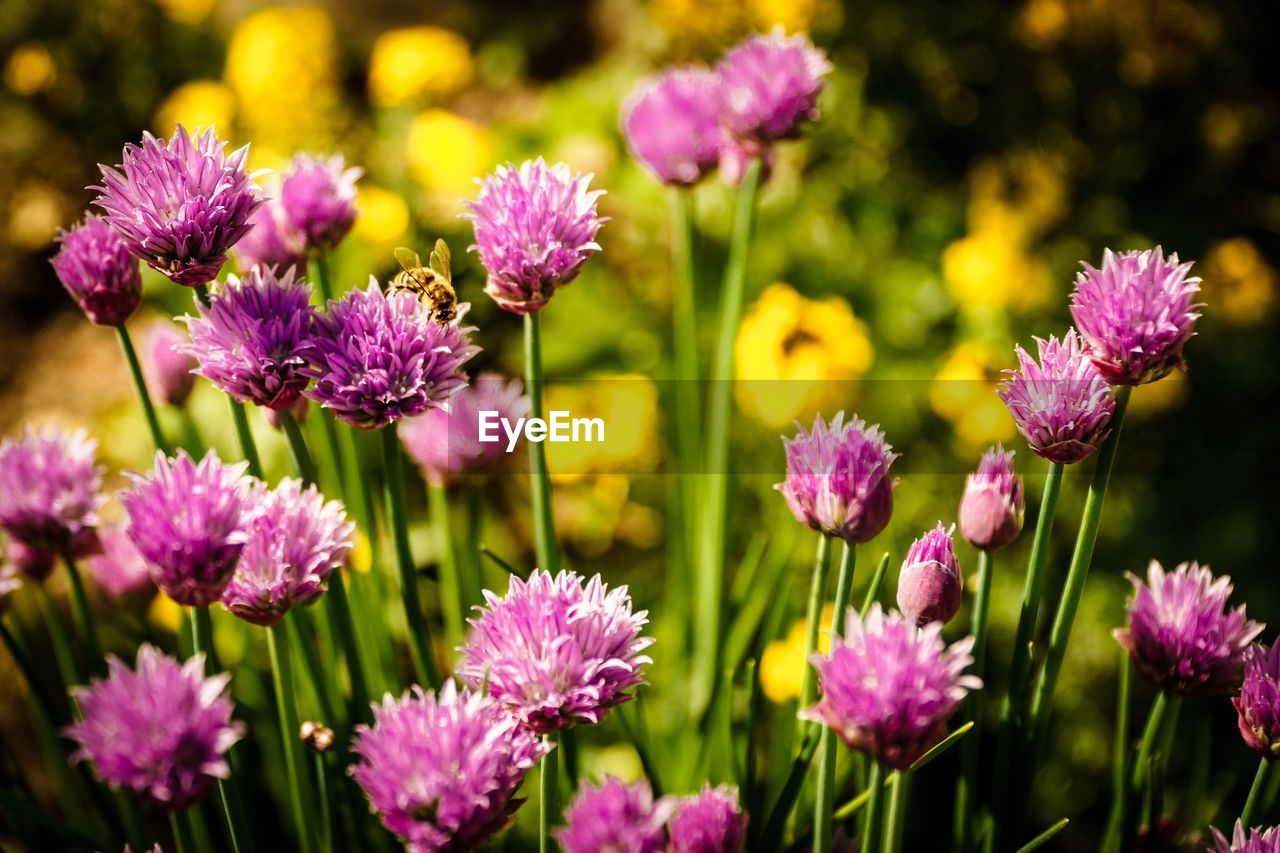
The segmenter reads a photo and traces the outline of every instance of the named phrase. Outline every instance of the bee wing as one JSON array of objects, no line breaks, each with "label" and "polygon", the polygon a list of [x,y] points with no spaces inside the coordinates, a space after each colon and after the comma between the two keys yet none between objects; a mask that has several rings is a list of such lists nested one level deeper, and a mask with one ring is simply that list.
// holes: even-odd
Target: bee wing
[{"label": "bee wing", "polygon": [[397,261],[405,272],[423,287],[427,284],[426,277],[418,271],[423,267],[419,254],[405,247],[396,247],[393,253]]},{"label": "bee wing", "polygon": [[447,281],[451,281],[451,254],[447,244],[443,239],[438,239],[432,252],[430,258],[430,265],[433,270],[440,275]]}]

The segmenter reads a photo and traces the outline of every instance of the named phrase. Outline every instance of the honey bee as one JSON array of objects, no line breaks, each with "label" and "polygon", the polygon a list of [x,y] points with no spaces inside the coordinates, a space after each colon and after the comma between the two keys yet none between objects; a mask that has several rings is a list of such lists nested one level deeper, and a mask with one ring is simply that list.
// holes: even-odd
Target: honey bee
[{"label": "honey bee", "polygon": [[457,295],[452,284],[451,257],[447,244],[442,240],[437,240],[428,265],[424,265],[416,252],[403,247],[395,248],[394,254],[402,269],[391,281],[390,288],[393,292],[402,290],[414,293],[420,301],[429,307],[432,320],[441,325],[446,325],[454,321],[458,315]]}]

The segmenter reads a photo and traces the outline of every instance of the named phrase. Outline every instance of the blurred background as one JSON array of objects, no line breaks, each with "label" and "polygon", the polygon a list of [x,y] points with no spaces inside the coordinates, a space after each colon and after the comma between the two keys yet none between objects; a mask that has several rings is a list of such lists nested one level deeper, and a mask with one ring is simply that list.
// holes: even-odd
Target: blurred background
[{"label": "blurred background", "polygon": [[[629,584],[659,638],[645,706],[658,733],[680,700],[689,621],[686,568],[668,561],[669,444],[662,415],[670,348],[666,205],[662,189],[630,160],[617,128],[620,103],[639,78],[672,61],[711,62],[740,36],[776,25],[810,32],[836,66],[807,139],[784,145],[763,198],[738,349],[736,464],[733,552],[739,588],[772,576],[791,591],[750,638],[776,729],[789,731],[802,656],[790,623],[800,616],[812,544],[769,487],[782,475],[781,431],[844,407],[880,424],[902,456],[895,520],[861,562],[892,552],[884,599],[892,601],[897,566],[910,539],[939,519],[953,519],[965,473],[991,442],[1015,447],[1035,505],[1045,469],[1025,448],[991,388],[1017,343],[1066,329],[1066,298],[1080,259],[1098,264],[1103,248],[1163,247],[1197,263],[1207,308],[1186,354],[1191,372],[1138,389],[1126,429],[1091,578],[1061,683],[1051,757],[1036,788],[1037,825],[1072,816],[1056,849],[1089,850],[1105,817],[1117,647],[1109,632],[1123,622],[1124,572],[1196,559],[1232,575],[1252,617],[1280,625],[1280,590],[1274,582],[1278,334],[1276,312],[1280,258],[1280,5],[1222,0],[962,0],[904,3],[899,0],[630,0],[272,4],[224,0],[0,0],[0,434],[36,420],[88,427],[112,473],[147,465],[150,447],[112,333],[85,322],[48,267],[57,230],[80,217],[98,172],[143,132],[211,124],[234,146],[250,143],[253,168],[280,169],[296,151],[339,152],[363,170],[357,228],[334,258],[341,287],[393,271],[392,247],[449,239],[482,348],[479,367],[520,372],[520,324],[485,298],[460,203],[495,163],[538,155],[565,161],[605,189],[603,252],[544,316],[551,399],[619,425],[605,449],[551,447],[559,525],[574,567]],[[1184,706],[1169,784],[1169,809],[1192,839],[1208,822],[1233,820],[1254,768],[1225,699]],[[733,193],[715,178],[696,190],[704,327],[709,348]],[[484,539],[515,561],[530,564],[526,477],[508,476],[486,487]],[[1029,537],[997,557],[991,652],[994,682],[1002,685]],[[207,442],[234,456],[233,433],[219,394],[202,381],[187,407]],[[1060,583],[1089,471],[1068,472],[1049,583]],[[131,327],[190,310],[190,294],[145,270],[148,300]],[[615,728],[589,734],[588,768],[628,775],[639,771]],[[950,801],[954,758],[918,775],[915,809]],[[286,471],[284,445],[265,422],[254,424],[271,471]],[[6,745],[24,743],[24,707],[9,701],[0,711]],[[940,849],[932,820],[917,822],[907,849]],[[424,521],[414,546],[429,576],[433,545]],[[130,655],[141,627],[123,626],[110,644]],[[174,618],[156,604],[145,618],[161,629]],[[26,745],[14,753],[33,768],[39,755]],[[166,408],[166,425],[182,430],[184,415]],[[1135,714],[1151,700],[1140,686]]]}]

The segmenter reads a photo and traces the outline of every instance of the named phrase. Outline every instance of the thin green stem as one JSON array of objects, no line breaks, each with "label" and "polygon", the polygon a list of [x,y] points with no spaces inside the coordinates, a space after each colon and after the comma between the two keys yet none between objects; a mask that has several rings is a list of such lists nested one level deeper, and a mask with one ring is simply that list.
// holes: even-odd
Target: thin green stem
[{"label": "thin green stem", "polygon": [[1128,802],[1124,812],[1125,817],[1121,829],[1121,839],[1120,850],[1125,851],[1132,849],[1140,818],[1135,807],[1148,786],[1151,758],[1167,712],[1170,706],[1168,695],[1162,691],[1157,696],[1149,711],[1142,738],[1130,764],[1130,771],[1126,783],[1125,796]]},{"label": "thin green stem", "polygon": [[1102,853],[1116,853],[1121,831],[1127,820],[1128,799],[1127,792],[1130,705],[1132,692],[1131,687],[1132,664],[1127,650],[1121,647],[1119,651],[1120,658],[1118,670],[1116,713],[1113,741],[1112,772],[1112,803],[1107,827],[1101,847]]},{"label": "thin green stem", "polygon": [[50,727],[54,727],[55,713],[44,693],[41,689],[36,677],[34,665],[26,648],[1,620],[0,622],[0,637],[13,660],[27,682],[29,691],[36,706]]},{"label": "thin green stem", "polygon": [[[556,538],[552,500],[552,489],[546,460],[544,443],[529,442],[529,451],[531,482],[531,498],[536,554],[539,567],[553,574],[559,570],[559,551]],[[524,315],[524,329],[526,389],[530,402],[530,418],[543,418],[543,373],[541,347],[540,313],[532,312]]]},{"label": "thin green stem", "polygon": [[293,819],[300,847],[304,851],[311,851],[314,847],[307,807],[308,799],[304,789],[303,745],[299,737],[299,723],[288,633],[282,624],[266,629],[269,655],[272,669],[274,689],[278,713]]},{"label": "thin green stem", "polygon": [[287,407],[277,411],[277,417],[287,440],[295,467],[300,478],[307,484],[315,484],[317,480],[316,468],[300,427],[292,412]]},{"label": "thin green stem", "polygon": [[369,722],[371,713],[368,684],[358,644],[343,571],[340,567],[330,575],[328,583],[329,590],[326,596],[326,606],[331,607],[336,617],[335,621],[340,633],[345,655],[351,687],[351,719],[353,723],[357,721]]},{"label": "thin green stem", "polygon": [[398,571],[409,634],[409,644],[418,679],[429,689],[439,688],[441,681],[434,657],[430,632],[419,597],[418,578],[411,552],[408,534],[408,515],[405,501],[404,472],[399,441],[394,423],[381,430],[385,475],[385,492],[388,522],[394,545],[395,560]]},{"label": "thin green stem", "polygon": [[902,848],[909,794],[910,772],[898,772],[893,775],[888,806],[888,814],[885,821],[883,850],[887,853],[899,853]]},{"label": "thin green stem", "polygon": [[[821,851],[830,849],[833,831],[833,820],[836,780],[836,768],[838,740],[831,728],[823,726],[820,734],[817,788],[815,793],[814,850]],[[833,614],[830,630],[833,639],[844,634],[845,616],[850,601],[856,558],[855,546],[844,540],[838,572]]]},{"label": "thin green stem", "polygon": [[861,845],[861,853],[873,853],[880,849],[881,836],[883,793],[883,768],[878,762],[873,761],[869,770],[867,788],[869,794],[865,812]]},{"label": "thin green stem", "polygon": [[89,605],[81,575],[73,557],[68,553],[64,558],[69,583],[72,611],[87,660],[86,672],[98,673],[104,670],[104,662],[94,620]]},{"label": "thin green stem", "polygon": [[[956,848],[961,851],[968,851],[973,840],[974,817],[976,813],[980,738],[977,732],[961,746],[961,771],[957,784],[954,812],[954,836]],[[975,676],[984,677],[988,614],[990,601],[992,570],[992,555],[986,551],[980,551],[978,556],[977,587],[972,608],[971,629],[974,640],[972,655],[974,660],[970,670]],[[982,691],[973,691],[966,697],[962,719],[980,725],[982,712]]]},{"label": "thin green stem", "polygon": [[[821,624],[821,615],[826,594],[830,569],[830,550],[831,538],[824,534],[819,534],[806,613],[806,638],[802,680],[799,698],[799,709],[805,709],[812,705],[816,695],[816,672],[810,659],[817,650]],[[804,732],[820,724],[806,721],[800,724],[799,731]]]},{"label": "thin green stem", "polygon": [[80,679],[68,636],[56,604],[46,584],[40,584],[40,600],[57,667],[62,683],[61,687],[64,693],[69,688],[80,683]]},{"label": "thin green stem", "polygon": [[166,454],[170,452],[170,446],[163,434],[156,411],[145,382],[136,350],[124,324],[116,327],[118,339],[128,365],[135,390],[137,394],[155,447]]},{"label": "thin green stem", "polygon": [[1264,757],[1260,762],[1239,819],[1241,825],[1248,829],[1251,825],[1254,813],[1260,798],[1260,793],[1264,789],[1268,775],[1270,771],[1272,762]]},{"label": "thin green stem", "polygon": [[316,278],[319,294],[324,303],[328,303],[333,297],[331,282],[331,277],[328,254],[319,254],[314,257],[316,269]]},{"label": "thin green stem", "polygon": [[332,853],[335,849],[334,839],[335,831],[328,787],[325,754],[318,751],[313,751],[313,768],[317,784],[317,792],[320,809],[320,850],[324,853]]},{"label": "thin green stem", "polygon": [[292,609],[286,614],[281,626],[289,631],[291,644],[297,653],[297,658],[301,661],[306,686],[310,696],[314,696],[324,723],[329,726],[341,728],[344,721],[338,714],[335,700],[332,696],[333,679],[326,676],[319,656],[303,621],[303,612],[298,609]]},{"label": "thin green stem", "polygon": [[448,499],[443,484],[427,483],[428,504],[438,552],[440,593],[448,646],[452,649],[461,645],[465,632],[467,605],[453,539]]},{"label": "thin green stem", "polygon": [[699,378],[697,296],[693,248],[692,195],[688,188],[673,188],[669,194],[672,237],[672,306],[675,402],[676,444],[679,466],[677,476],[687,562],[693,566],[697,560],[698,522],[697,480],[693,475],[701,463]]},{"label": "thin green stem", "polygon": [[185,809],[180,811],[169,812],[170,825],[173,833],[177,853],[196,853],[197,847],[192,830],[189,812]]},{"label": "thin green stem", "polygon": [[871,606],[875,602],[885,576],[890,559],[890,555],[887,550],[882,556],[864,594],[864,598],[859,611],[861,615],[866,615]]},{"label": "thin green stem", "polygon": [[[558,815],[557,749],[553,748],[541,758],[539,774],[540,801],[539,806],[539,853],[550,853],[553,849],[551,837],[551,828]],[[555,739],[550,735],[544,735],[544,742],[553,743]]]},{"label": "thin green stem", "polygon": [[[248,824],[240,794],[236,770],[237,764],[234,748],[227,756],[231,767],[231,774],[228,779],[218,781],[219,794],[230,843],[235,853],[253,851],[251,836],[247,833]],[[220,669],[213,644],[211,619],[207,605],[191,607],[191,634],[193,654],[205,654],[205,674],[215,673]]]},{"label": "thin green stem", "polygon": [[1070,823],[1070,818],[1063,817],[1034,838],[1029,842],[1018,849],[1016,853],[1031,853],[1044,845],[1055,836]]},{"label": "thin green stem", "polygon": [[704,514],[699,529],[699,559],[696,565],[696,594],[698,624],[693,705],[696,716],[710,699],[718,670],[721,605],[729,480],[728,467],[734,346],[745,299],[745,282],[762,168],[760,159],[754,159],[747,168],[740,186],[723,281],[718,333],[711,377],[706,469],[706,492],[702,505]]}]

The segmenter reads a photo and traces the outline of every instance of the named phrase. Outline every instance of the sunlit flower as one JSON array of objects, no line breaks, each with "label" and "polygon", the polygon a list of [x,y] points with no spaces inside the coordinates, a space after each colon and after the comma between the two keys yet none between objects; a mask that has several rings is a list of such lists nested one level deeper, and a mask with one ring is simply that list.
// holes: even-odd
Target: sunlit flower
[{"label": "sunlit flower", "polygon": [[376,248],[389,248],[401,241],[409,227],[410,221],[409,209],[403,198],[387,189],[362,181],[357,188],[357,206],[360,211],[354,230],[356,235]]},{"label": "sunlit flower", "polygon": [[106,219],[124,240],[130,252],[177,283],[189,286],[201,286],[213,280],[227,259],[227,251],[249,230],[248,217],[259,203],[258,194],[245,167],[247,145],[227,155],[224,142],[217,137],[212,128],[192,135],[179,126],[168,142],[144,132],[141,145],[125,145],[122,165],[115,168],[100,165],[103,181],[95,203],[106,212]]},{"label": "sunlit flower", "polygon": [[355,184],[364,172],[358,168],[347,168],[341,154],[323,158],[299,153],[294,157],[290,169],[282,179],[279,195],[286,223],[292,231],[301,234],[309,250],[323,252],[334,249],[349,233],[357,216]]},{"label": "sunlit flower", "polygon": [[962,536],[977,549],[993,552],[1006,546],[1016,539],[1022,528],[1025,512],[1025,499],[1023,481],[1013,469],[1013,454],[998,446],[987,450],[983,455],[976,471],[968,475],[958,514],[958,522]]},{"label": "sunlit flower", "polygon": [[574,175],[563,162],[549,167],[541,158],[521,164],[501,166],[483,180],[479,195],[469,203],[465,217],[473,223],[477,242],[470,249],[477,251],[488,275],[486,291],[503,309],[520,314],[540,311],[558,288],[574,281],[590,257],[601,249],[595,238],[605,220],[597,214],[597,202],[603,190],[587,190],[591,175]]},{"label": "sunlit flower", "polygon": [[705,783],[702,791],[695,795],[680,798],[677,802],[675,814],[668,823],[671,853],[738,853],[743,846],[748,818],[741,809],[737,790],[726,786],[713,788]]},{"label": "sunlit flower", "polygon": [[967,453],[972,449],[1007,440],[1016,435],[1016,429],[1000,399],[993,393],[1000,380],[1000,365],[1006,354],[989,344],[975,340],[961,340],[945,357],[929,387],[929,402],[932,409],[953,427],[955,437]]},{"label": "sunlit flower", "polygon": [[920,628],[894,610],[886,613],[875,603],[864,620],[852,607],[847,612],[844,638],[834,637],[830,656],[816,654],[810,659],[818,671],[822,698],[811,708],[802,710],[801,717],[827,725],[852,748],[868,754],[886,768],[904,771],[946,735],[946,723],[969,691],[982,687],[981,679],[961,674],[971,663],[972,636],[946,647],[941,635],[942,623],[934,622]]},{"label": "sunlit flower", "polygon": [[1255,827],[1247,831],[1238,819],[1234,827],[1232,838],[1229,840],[1216,829],[1212,827],[1213,844],[1205,849],[1210,853],[1280,853],[1280,827]]},{"label": "sunlit flower", "polygon": [[155,590],[155,585],[151,578],[147,564],[130,539],[123,525],[117,525],[104,529],[99,535],[102,553],[88,556],[87,563],[89,573],[99,587],[113,599],[126,600]]},{"label": "sunlit flower", "polygon": [[305,274],[307,264],[306,243],[303,235],[291,229],[287,221],[283,206],[277,198],[263,202],[251,215],[249,221],[250,228],[236,245],[234,250],[242,268],[248,270],[255,266],[274,268],[282,274],[293,268],[301,275]]},{"label": "sunlit flower", "polygon": [[781,28],[776,28],[768,36],[758,35],[747,39],[727,52],[716,68],[721,82],[721,122],[725,129],[737,139],[763,144],[776,140],[798,136],[802,123],[818,118],[817,98],[825,86],[824,78],[833,68],[824,53],[802,35],[787,36]]},{"label": "sunlit flower", "polygon": [[190,341],[183,329],[166,319],[157,319],[148,328],[143,340],[141,363],[146,385],[151,396],[174,406],[182,406],[190,395],[194,387],[198,364],[184,349]]},{"label": "sunlit flower", "polygon": [[676,803],[666,798],[655,800],[648,782],[642,779],[630,785],[610,776],[599,786],[583,786],[565,813],[565,826],[553,833],[564,853],[598,853],[606,850],[630,853],[659,853],[666,848],[665,822],[674,809]]},{"label": "sunlit flower", "polygon": [[1260,645],[1252,645],[1244,655],[1244,676],[1240,694],[1231,699],[1238,713],[1238,727],[1247,745],[1269,761],[1280,757],[1280,641],[1275,641],[1270,648]]},{"label": "sunlit flower", "polygon": [[412,105],[444,99],[458,92],[470,82],[474,64],[468,43],[458,34],[433,26],[417,26],[385,31],[376,40],[370,56],[368,82],[371,99],[379,106]]},{"label": "sunlit flower", "polygon": [[709,69],[694,66],[669,69],[639,84],[624,103],[621,120],[621,125],[632,155],[660,181],[665,183],[690,185],[697,182],[719,162],[722,133],[719,122],[719,77]]},{"label": "sunlit flower", "polygon": [[104,500],[101,490],[103,469],[96,464],[95,455],[97,444],[83,429],[66,434],[56,426],[36,427],[27,425],[20,439],[5,438],[0,444],[0,527],[13,539],[30,548],[56,555],[67,553],[78,554],[96,550],[97,513]]},{"label": "sunlit flower", "polygon": [[512,423],[528,415],[530,403],[519,380],[506,380],[497,374],[481,373],[472,384],[452,395],[448,409],[437,408],[402,423],[399,433],[408,454],[422,469],[427,479],[434,484],[444,485],[460,477],[492,473],[508,460],[507,439],[496,426],[491,431],[499,440],[481,443],[481,412],[490,412]]},{"label": "sunlit flower", "polygon": [[80,746],[72,759],[91,762],[101,778],[113,788],[127,790],[145,796],[152,804],[169,811],[179,811],[197,802],[208,793],[216,780],[231,776],[225,753],[243,737],[244,725],[231,719],[233,703],[226,693],[229,674],[204,677],[204,655],[197,655],[182,664],[146,643],[138,649],[136,668],[132,670],[114,655],[108,658],[109,676],[104,680],[95,679],[88,687],[74,687],[72,693],[80,707],[83,718],[65,731]]},{"label": "sunlit flower", "polygon": [[1252,241],[1244,237],[1233,237],[1218,243],[1210,249],[1205,258],[1203,287],[1206,302],[1212,305],[1214,315],[1232,323],[1243,325],[1256,325],[1265,321],[1275,306],[1280,295],[1280,277]]},{"label": "sunlit flower", "polygon": [[642,670],[652,660],[643,653],[654,640],[639,635],[647,621],[647,611],[634,612],[626,585],[609,589],[597,574],[585,583],[576,573],[562,571],[557,576],[536,569],[526,582],[512,576],[507,594],[503,599],[485,590],[486,607],[474,618],[457,674],[474,688],[486,683],[489,695],[506,708],[529,729],[540,734],[562,730],[579,723],[598,724],[612,707],[633,698],[626,691],[644,682]]},{"label": "sunlit flower", "polygon": [[961,569],[956,558],[952,536],[954,528],[948,529],[939,524],[914,541],[909,548],[899,576],[897,595],[897,603],[903,614],[921,626],[931,622],[948,623],[958,610],[962,599],[963,583]]},{"label": "sunlit flower", "polygon": [[[475,175],[492,162],[491,132],[479,123],[443,109],[435,108],[418,113],[410,123],[405,138],[405,153],[408,166],[414,178],[435,195],[448,197],[448,205],[459,204],[458,198],[468,194],[473,185]],[[455,207],[447,211],[451,217],[462,211]]]},{"label": "sunlit flower", "polygon": [[215,80],[193,80],[177,86],[164,100],[156,110],[152,124],[155,130],[162,135],[169,133],[178,126],[216,128],[225,136],[232,137],[232,123],[235,117],[236,99],[232,91],[222,82]]},{"label": "sunlit flower", "polygon": [[533,736],[484,694],[457,689],[452,680],[446,681],[437,696],[414,686],[397,701],[388,694],[380,705],[374,705],[374,726],[357,726],[352,748],[360,760],[349,770],[364,791],[387,829],[399,837],[410,851],[475,850],[506,825],[523,800],[514,798],[526,773],[553,746]]},{"label": "sunlit flower", "polygon": [[1147,679],[1176,695],[1191,696],[1218,695],[1232,691],[1239,682],[1246,651],[1265,625],[1247,619],[1245,605],[1227,611],[1227,601],[1233,589],[1229,576],[1215,578],[1208,569],[1193,562],[1180,564],[1172,573],[1167,573],[1155,559],[1150,564],[1146,583],[1131,573],[1126,575],[1136,590],[1128,605],[1128,629],[1115,631],[1116,639],[1128,650],[1137,670]]},{"label": "sunlit flower", "polygon": [[[801,693],[804,672],[807,668],[807,624],[805,618],[795,620],[784,636],[766,646],[761,656],[759,666],[761,688],[768,700],[779,704],[796,699]],[[831,626],[834,613],[834,605],[827,602],[821,613],[819,625]],[[817,651],[824,654],[828,652],[831,632],[824,630],[819,632]]]},{"label": "sunlit flower", "polygon": [[52,259],[51,263],[60,281],[91,322],[105,326],[120,326],[134,313],[141,301],[141,277],[138,263],[119,236],[103,218],[87,212],[82,222],[59,234],[60,250]]}]

